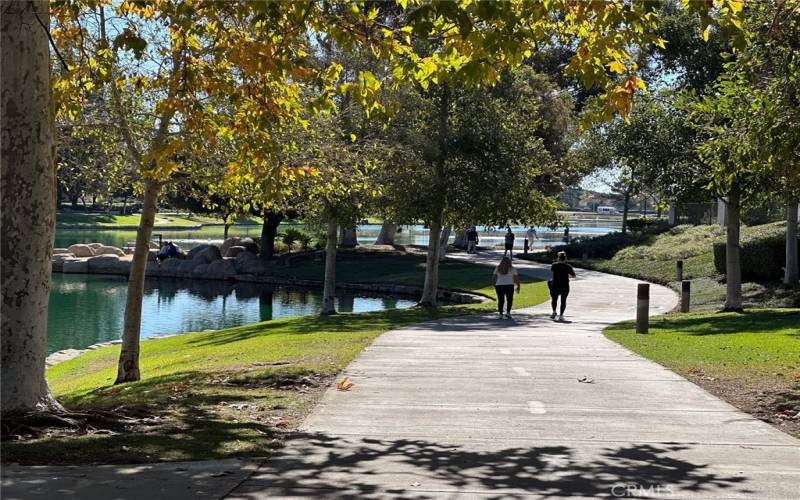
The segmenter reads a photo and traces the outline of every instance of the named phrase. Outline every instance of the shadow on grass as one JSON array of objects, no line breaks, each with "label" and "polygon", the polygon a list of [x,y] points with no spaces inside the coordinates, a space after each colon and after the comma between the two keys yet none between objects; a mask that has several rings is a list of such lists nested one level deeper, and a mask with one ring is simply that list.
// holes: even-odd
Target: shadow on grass
[{"label": "shadow on grass", "polygon": [[652,494],[659,487],[662,494],[694,493],[726,491],[733,496],[753,493],[742,486],[749,480],[744,474],[730,475],[709,470],[707,465],[692,462],[684,457],[693,447],[688,444],[636,444],[619,446],[609,445],[588,456],[566,445],[499,448],[489,451],[471,449],[454,443],[434,442],[421,439],[391,439],[355,438],[346,444],[336,437],[320,433],[313,434],[299,433],[287,441],[288,450],[268,462],[250,479],[232,493],[237,498],[261,498],[265,495],[337,498],[437,498],[445,492],[492,492],[491,498],[564,497],[613,497],[614,491],[626,493],[626,487],[632,485]]},{"label": "shadow on grass", "polygon": [[[674,330],[686,335],[697,336],[704,336],[747,333],[775,333],[776,331],[794,328],[800,330],[800,311],[772,309],[760,310],[746,310],[742,313],[708,313],[698,316],[692,314],[686,315],[669,315],[651,319],[650,328],[661,330]],[[634,329],[634,321],[626,321],[616,324],[613,329]],[[798,333],[788,333],[789,337],[797,337]]]},{"label": "shadow on grass", "polygon": [[163,376],[62,398],[60,402],[70,409],[84,415],[82,425],[73,429],[46,429],[44,438],[26,441],[3,441],[3,461],[25,464],[136,463],[160,460],[202,460],[235,456],[265,456],[283,432],[275,426],[290,414],[284,411],[298,405],[304,397],[295,391],[301,384],[305,388],[327,384],[328,380],[301,366],[280,366],[242,372],[219,373],[187,372]]}]

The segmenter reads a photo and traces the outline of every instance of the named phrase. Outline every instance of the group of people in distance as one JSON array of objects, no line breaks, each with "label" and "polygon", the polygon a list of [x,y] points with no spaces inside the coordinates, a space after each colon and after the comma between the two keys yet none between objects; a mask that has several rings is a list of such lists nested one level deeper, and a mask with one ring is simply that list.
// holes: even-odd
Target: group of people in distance
[{"label": "group of people in distance", "polygon": [[181,252],[179,248],[170,241],[162,243],[156,258],[161,261],[171,258],[181,258]]},{"label": "group of people in distance", "polygon": [[[514,292],[520,293],[521,285],[518,272],[512,263],[515,236],[509,225],[505,238],[504,253],[499,265],[495,268],[492,280],[497,296],[499,317],[511,319],[510,313],[512,308]],[[566,253],[562,251],[557,254],[557,260],[551,266],[552,278],[547,282],[550,294],[552,311],[551,319],[563,321],[566,307],[566,302],[570,289],[569,281],[571,277],[575,277],[575,271],[567,261]],[[526,233],[525,244],[525,251],[533,247],[533,243],[538,237],[535,228],[531,227]]]},{"label": "group of people in distance", "polygon": [[[476,248],[479,241],[479,236],[476,226],[472,226],[466,231],[467,241],[467,254],[473,254],[477,252]],[[513,250],[516,237],[512,231],[510,226],[507,226],[507,231],[504,237],[504,256],[507,255],[513,259]],[[527,254],[528,250],[533,248],[534,242],[538,237],[537,231],[534,227],[530,227],[525,234],[525,238],[524,249]]]}]

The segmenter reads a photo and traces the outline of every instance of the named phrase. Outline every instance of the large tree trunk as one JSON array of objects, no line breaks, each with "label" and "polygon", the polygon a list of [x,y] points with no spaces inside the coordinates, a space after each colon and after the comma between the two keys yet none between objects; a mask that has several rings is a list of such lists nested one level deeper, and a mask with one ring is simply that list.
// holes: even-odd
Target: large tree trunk
[{"label": "large tree trunk", "polygon": [[325,269],[323,295],[323,306],[321,314],[328,315],[336,313],[335,304],[336,266],[337,243],[338,237],[337,224],[332,218],[328,222],[326,237],[326,246]]},{"label": "large tree trunk", "polygon": [[450,234],[452,230],[452,226],[448,225],[441,231],[440,240],[439,260],[440,262],[444,261],[446,257],[447,247],[448,242]]},{"label": "large tree trunk", "polygon": [[380,232],[375,242],[376,245],[394,245],[397,231],[397,225],[395,224],[384,222],[382,225]]},{"label": "large tree trunk", "polygon": [[47,34],[36,18],[36,13],[46,27],[49,23],[48,1],[26,2],[3,2],[2,24],[0,37],[2,50],[2,98],[0,106],[2,121],[2,148],[0,174],[2,178],[2,334],[0,390],[0,408],[3,415],[61,409],[49,392],[45,376],[48,301],[51,283],[51,257],[55,220],[55,149],[54,118],[50,89],[50,63]]},{"label": "large tree trunk", "polygon": [[275,240],[277,233],[277,229],[279,225],[284,218],[284,214],[279,212],[266,211],[264,215],[264,222],[262,226],[260,246],[260,256],[263,261],[267,261],[271,260],[275,252]]},{"label": "large tree trunk", "polygon": [[797,237],[798,217],[798,200],[790,198],[787,203],[787,215],[786,242],[785,273],[783,282],[786,287],[793,287],[797,286],[800,273],[798,262],[798,241]]},{"label": "large tree trunk", "polygon": [[440,245],[441,225],[439,221],[431,221],[430,226],[428,246],[427,253],[425,278],[423,292],[419,304],[423,306],[435,306],[437,302],[438,286],[438,272]]},{"label": "large tree trunk", "polygon": [[145,179],[143,203],[129,278],[121,349],[118,367],[118,373],[114,384],[136,381],[140,379],[139,361],[141,316],[145,282],[145,273],[149,258],[150,244],[156,213],[156,204],[162,184]]},{"label": "large tree trunk", "polygon": [[627,225],[629,209],[630,199],[630,190],[626,190],[624,194],[624,205],[623,209],[622,228],[622,233],[624,236],[627,232]]},{"label": "large tree trunk", "polygon": [[465,250],[468,244],[467,235],[467,229],[458,229],[456,233],[454,240],[453,246],[460,249]]},{"label": "large tree trunk", "polygon": [[354,248],[358,245],[357,236],[357,231],[356,227],[348,228],[341,227],[340,234],[341,246],[344,248]]},{"label": "large tree trunk", "polygon": [[444,215],[446,191],[445,167],[447,158],[449,127],[450,97],[450,90],[447,85],[443,85],[439,103],[438,118],[438,143],[439,149],[435,167],[435,192],[439,193],[430,223],[429,238],[427,253],[425,278],[422,296],[419,304],[423,306],[433,306],[437,305],[438,285],[438,273],[440,246],[440,239]]},{"label": "large tree trunk", "polygon": [[734,185],[731,190],[726,207],[727,233],[726,246],[726,298],[724,308],[725,311],[742,311],[741,269],[740,252],[740,191],[738,185]]}]

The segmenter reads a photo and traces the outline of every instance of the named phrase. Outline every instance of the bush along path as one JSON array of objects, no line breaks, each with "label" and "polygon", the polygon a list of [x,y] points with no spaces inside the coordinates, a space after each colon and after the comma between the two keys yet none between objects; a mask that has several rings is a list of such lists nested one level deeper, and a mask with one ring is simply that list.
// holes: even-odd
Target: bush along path
[{"label": "bush along path", "polygon": [[[634,316],[636,280],[589,271],[582,271],[573,285],[567,323],[549,320],[549,303],[516,312],[513,320],[498,320],[492,315],[444,319],[389,331],[374,341],[343,373],[354,386],[345,392],[331,389],[283,450],[231,493],[230,498],[316,497],[345,498],[488,496],[518,498],[619,496],[630,491],[681,498],[786,498],[794,495],[800,470],[800,451],[797,440],[739,411],[671,371],[641,357],[605,338],[601,332],[609,323]],[[675,306],[676,296],[668,288],[653,285],[651,292],[651,312],[663,313]],[[547,275],[544,265],[518,263],[525,275]],[[461,256],[494,265],[497,255]]]}]

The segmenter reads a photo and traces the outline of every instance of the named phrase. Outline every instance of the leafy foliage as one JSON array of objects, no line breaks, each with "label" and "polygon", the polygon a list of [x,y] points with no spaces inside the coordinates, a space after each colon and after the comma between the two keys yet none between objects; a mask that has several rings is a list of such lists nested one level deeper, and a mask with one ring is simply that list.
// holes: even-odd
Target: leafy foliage
[{"label": "leafy foliage", "polygon": [[[786,258],[786,222],[777,222],[769,224],[745,228],[742,235],[740,252],[742,275],[745,279],[762,280],[779,280],[782,276]],[[714,263],[717,270],[721,273],[725,271],[725,243],[717,241],[714,245]]]}]

